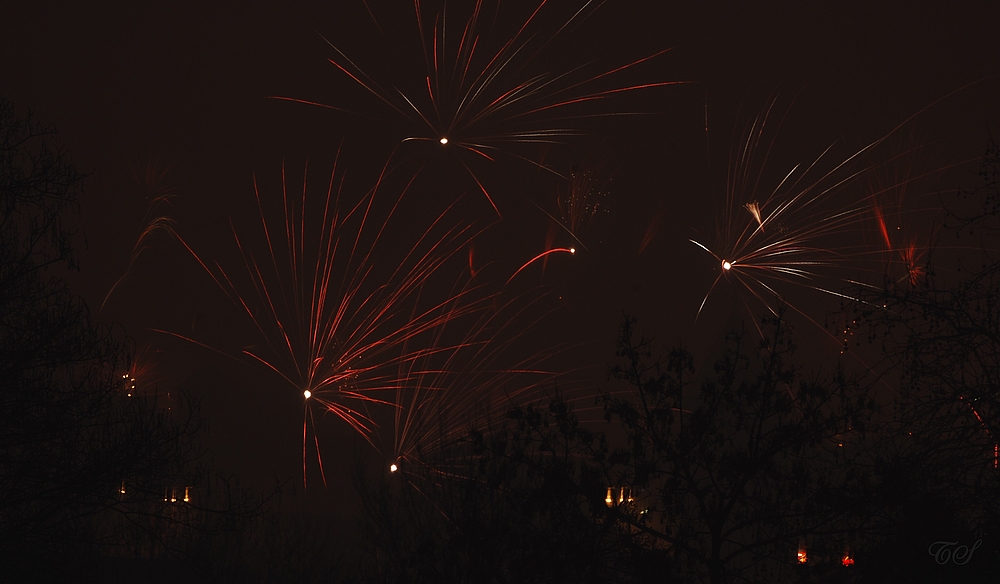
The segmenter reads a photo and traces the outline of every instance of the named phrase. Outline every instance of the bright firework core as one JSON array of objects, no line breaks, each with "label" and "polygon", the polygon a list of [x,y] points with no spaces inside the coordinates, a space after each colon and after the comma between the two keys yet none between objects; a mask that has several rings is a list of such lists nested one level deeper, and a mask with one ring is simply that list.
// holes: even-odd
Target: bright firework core
[{"label": "bright firework core", "polygon": [[309,399],[310,398],[312,394],[310,390],[306,389],[308,390],[304,390],[303,395],[305,399]]},{"label": "bright firework core", "polygon": [[449,141],[447,137],[441,137],[440,139],[440,143],[443,145],[447,145]]},{"label": "bright firework core", "polygon": [[391,470],[389,471],[395,473],[398,469],[397,465],[393,463],[394,464],[391,464],[389,468]]},{"label": "bright firework core", "polygon": [[726,260],[722,260],[722,266],[723,270],[727,271],[731,269],[732,265],[731,263]]}]

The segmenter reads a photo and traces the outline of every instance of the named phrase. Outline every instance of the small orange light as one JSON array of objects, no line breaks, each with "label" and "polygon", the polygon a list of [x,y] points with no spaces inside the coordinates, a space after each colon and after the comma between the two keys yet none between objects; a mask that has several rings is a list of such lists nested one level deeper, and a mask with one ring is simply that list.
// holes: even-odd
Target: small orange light
[{"label": "small orange light", "polygon": [[800,564],[804,564],[808,562],[808,559],[807,554],[805,550],[799,550],[797,554],[797,562]]},{"label": "small orange light", "polygon": [[842,565],[846,567],[852,566],[854,563],[854,559],[848,554],[842,558]]}]

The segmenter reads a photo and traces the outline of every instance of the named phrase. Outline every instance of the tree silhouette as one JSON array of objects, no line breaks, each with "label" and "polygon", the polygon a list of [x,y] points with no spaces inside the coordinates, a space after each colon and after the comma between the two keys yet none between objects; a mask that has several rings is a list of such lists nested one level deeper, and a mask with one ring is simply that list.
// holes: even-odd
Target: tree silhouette
[{"label": "tree silhouette", "polygon": [[581,428],[575,414],[556,396],[547,404],[514,405],[504,419],[470,431],[467,437],[430,461],[411,462],[391,474],[380,473],[360,483],[363,505],[363,567],[359,580],[366,582],[641,582],[649,579],[640,577],[652,562],[644,547],[630,544],[630,533],[608,517],[604,497],[606,485],[599,463],[604,447],[602,434]]},{"label": "tree silhouette", "polygon": [[163,487],[182,473],[194,450],[194,414],[169,417],[144,398],[127,398],[121,376],[128,366],[127,343],[92,323],[85,303],[70,291],[60,271],[76,267],[73,245],[74,232],[64,222],[77,205],[84,176],[73,167],[64,151],[54,145],[54,131],[37,123],[33,115],[19,116],[12,103],[0,97],[0,551],[6,575],[18,574],[17,568],[30,569],[33,576],[75,566],[70,557],[80,559],[101,543],[100,514],[111,510],[132,518],[152,512],[149,508],[130,507],[125,503],[163,498]]},{"label": "tree silhouette", "polygon": [[[626,317],[618,341],[618,364],[609,370],[615,385],[597,399],[606,410],[607,432],[581,424],[567,403],[557,397],[544,404],[513,405],[505,419],[474,430],[442,460],[380,477],[362,487],[367,531],[365,548],[372,551],[364,581],[386,582],[571,581],[640,582],[655,580],[720,582],[845,577],[844,556],[852,557],[854,537],[865,528],[869,466],[864,465],[866,426],[875,409],[866,388],[843,374],[803,376],[791,363],[793,348],[780,318],[770,322],[771,337],[749,347],[743,335],[733,334],[713,374],[697,379],[691,354],[676,348],[663,361],[653,357],[650,340],[635,336],[635,320]],[[798,566],[798,551],[807,553],[806,566]]]},{"label": "tree silhouette", "polygon": [[[867,563],[874,577],[896,577],[916,581],[962,580],[992,576],[991,568],[1000,562],[1000,389],[1000,263],[996,246],[1000,225],[1000,148],[991,140],[981,166],[982,187],[952,200],[945,218],[946,233],[955,240],[933,251],[923,277],[914,282],[897,282],[888,277],[882,289],[857,291],[865,301],[858,309],[857,320],[868,327],[871,340],[883,351],[880,366],[897,392],[890,398],[894,407],[874,455],[878,459],[881,505],[889,529],[873,542]],[[949,568],[929,561],[928,547],[935,541],[956,541],[971,545],[980,538],[983,543],[968,566]]]},{"label": "tree silhouette", "polygon": [[610,371],[611,378],[625,384],[632,391],[607,393],[604,399],[608,419],[621,425],[627,437],[627,445],[612,453],[611,460],[619,465],[619,483],[630,487],[635,504],[620,507],[619,518],[669,550],[690,578],[715,582],[775,580],[789,575],[800,559],[816,573],[840,568],[842,557],[850,554],[851,535],[859,530],[865,508],[861,496],[868,476],[861,467],[863,438],[874,407],[866,388],[839,371],[828,378],[816,375],[806,379],[791,363],[793,350],[784,321],[779,317],[765,320],[771,334],[756,344],[746,342],[745,334],[730,334],[724,355],[715,366],[714,376],[695,384],[692,354],[680,348],[670,351],[666,359],[653,358],[650,340],[636,335],[634,319],[625,319],[618,339],[618,363]]}]

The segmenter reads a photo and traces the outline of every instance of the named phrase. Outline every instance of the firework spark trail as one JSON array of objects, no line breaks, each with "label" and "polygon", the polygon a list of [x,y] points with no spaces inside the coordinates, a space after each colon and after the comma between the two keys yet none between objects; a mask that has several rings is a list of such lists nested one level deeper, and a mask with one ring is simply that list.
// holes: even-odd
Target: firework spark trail
[{"label": "firework spark trail", "polygon": [[[446,264],[481,232],[481,228],[459,222],[449,227],[454,203],[437,216],[390,266],[384,259],[385,252],[394,248],[384,240],[400,214],[400,205],[413,180],[394,199],[389,196],[387,211],[378,204],[388,163],[372,188],[352,204],[345,205],[344,181],[335,163],[326,190],[322,213],[309,214],[307,170],[304,176],[301,196],[291,195],[283,168],[282,173],[282,226],[268,220],[264,200],[254,178],[254,194],[258,207],[260,244],[232,226],[233,238],[242,260],[241,270],[207,261],[173,229],[175,237],[252,324],[268,349],[245,348],[241,354],[273,371],[304,398],[303,433],[306,452],[310,429],[315,427],[314,408],[319,407],[337,416],[370,442],[377,423],[368,406],[402,407],[392,397],[413,388],[437,390],[432,381],[443,374],[439,363],[464,347],[463,342],[435,345],[440,328],[479,311],[485,306],[475,285],[462,285],[443,298],[429,300],[428,286],[438,289]],[[169,333],[202,346],[208,345],[178,333]],[[307,217],[319,218],[321,222],[306,224]],[[266,257],[260,258],[257,250],[266,250]]]},{"label": "firework spark trail", "polygon": [[[395,402],[399,407],[394,409],[394,443],[380,449],[391,463],[391,473],[400,470],[405,464],[429,464],[428,456],[443,452],[467,432],[470,426],[498,419],[512,404],[532,401],[552,393],[558,384],[558,394],[569,403],[593,398],[594,391],[572,378],[573,371],[558,371],[552,367],[552,360],[574,347],[556,345],[522,356],[514,355],[515,350],[523,347],[523,339],[542,324],[553,312],[545,303],[546,295],[512,295],[505,285],[498,291],[483,298],[491,303],[488,309],[478,312],[475,324],[450,322],[436,330],[432,345],[459,346],[463,350],[449,352],[445,361],[438,366],[436,376],[422,377],[418,387],[399,388]],[[514,273],[556,251],[573,253],[573,249],[553,249],[534,258]],[[431,469],[437,473],[454,473],[440,466],[451,464],[440,458]],[[423,366],[415,362],[401,364],[401,369]],[[457,333],[457,340],[445,340]]]},{"label": "firework spark trail", "polygon": [[541,253],[531,259],[524,264],[509,277],[505,285],[510,283],[518,274],[530,265],[537,261],[555,253],[567,253],[572,255],[576,253],[575,248],[554,248]]},{"label": "firework spark trail", "polygon": [[[995,436],[973,403],[979,401],[980,397],[974,397],[966,400],[964,395],[959,395],[958,399],[968,405],[976,419],[985,431],[987,435],[992,441],[996,440]],[[1000,468],[1000,442],[994,442],[993,455],[993,468],[996,469]]]},{"label": "firework spark trail", "polygon": [[[176,226],[176,222],[169,216],[161,213],[160,208],[165,205],[170,205],[176,195],[166,192],[157,192],[148,203],[141,221],[143,228],[137,238],[130,255],[129,261],[122,275],[115,281],[106,294],[98,310],[98,315],[102,312],[113,294],[131,272],[138,259],[149,246],[148,240],[156,233],[161,231],[172,232]],[[141,184],[162,180],[169,169],[157,171],[151,164],[147,164],[146,172],[144,176],[135,175],[136,180]]]},{"label": "firework spark trail", "polygon": [[641,255],[655,237],[658,231],[663,218],[663,209],[658,209],[651,219],[642,237],[637,253],[637,255]]},{"label": "firework spark trail", "polygon": [[131,273],[139,258],[149,247],[149,239],[158,231],[172,232],[177,225],[169,215],[164,214],[160,208],[171,205],[176,196],[177,186],[170,181],[169,177],[174,169],[174,164],[164,162],[154,155],[147,155],[144,160],[133,160],[130,164],[130,173],[135,183],[135,194],[148,201],[139,224],[143,226],[132,249],[126,268],[108,290],[98,310],[98,314],[102,313],[112,295]]},{"label": "firework spark trail", "polygon": [[395,436],[391,454],[392,463],[427,461],[421,458],[447,447],[451,440],[463,436],[470,424],[493,419],[518,400],[532,399],[551,389],[556,380],[565,377],[545,365],[548,361],[566,349],[555,347],[523,357],[514,357],[512,352],[524,337],[547,317],[548,313],[537,314],[531,311],[542,303],[541,296],[525,303],[519,298],[500,302],[499,295],[494,295],[495,307],[481,313],[478,321],[462,333],[461,345],[468,350],[450,354],[438,377],[426,380],[427,386],[400,391],[398,403],[406,405],[395,410]]},{"label": "firework spark trail", "polygon": [[[558,73],[526,74],[522,73],[551,42],[586,19],[604,3],[588,0],[547,37],[530,32],[547,2],[542,0],[518,26],[515,34],[491,44],[496,21],[485,22],[484,0],[477,0],[465,20],[459,19],[457,30],[451,30],[445,4],[429,19],[420,0],[414,0],[413,5],[425,73],[419,81],[380,82],[333,42],[324,39],[337,55],[328,61],[366,92],[422,131],[418,134],[404,138],[402,142],[430,142],[492,161],[499,152],[552,172],[556,171],[508,148],[512,144],[557,143],[580,132],[572,127],[559,127],[551,123],[612,115],[608,112],[581,111],[573,106],[602,101],[624,93],[686,83],[682,81],[660,81],[599,88],[598,84],[638,67],[664,54],[666,49],[595,74],[586,74],[587,65],[579,65]],[[494,198],[469,164],[460,158],[462,164],[499,217],[499,208]],[[275,96],[279,99],[348,112],[345,108],[305,99]],[[388,39],[369,2],[363,4],[383,39]],[[404,56],[418,51],[399,51]],[[552,115],[556,112],[566,112],[558,118]],[[536,49],[532,41],[541,38]],[[457,34],[458,42],[448,40]],[[500,45],[491,51],[489,44]]]}]

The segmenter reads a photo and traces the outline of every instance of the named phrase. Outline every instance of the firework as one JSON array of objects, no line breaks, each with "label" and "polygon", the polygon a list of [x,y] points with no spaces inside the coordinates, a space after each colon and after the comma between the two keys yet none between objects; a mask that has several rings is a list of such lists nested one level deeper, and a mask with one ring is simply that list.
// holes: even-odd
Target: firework
[{"label": "firework", "polygon": [[159,232],[174,232],[176,222],[164,212],[171,204],[176,195],[174,186],[166,180],[173,168],[170,164],[159,164],[152,158],[147,158],[145,163],[133,165],[131,169],[133,178],[140,195],[147,201],[145,210],[140,222],[141,228],[132,249],[128,264],[122,274],[109,289],[102,302],[98,312],[103,311],[109,299],[130,273],[141,255],[148,249],[150,237]]},{"label": "firework", "polygon": [[815,323],[811,317],[789,300],[790,287],[803,288],[843,300],[857,300],[840,290],[847,283],[860,284],[870,268],[872,250],[862,243],[872,212],[873,195],[864,193],[859,184],[861,177],[869,176],[881,166],[867,162],[872,150],[888,136],[875,141],[841,159],[833,160],[834,145],[829,146],[810,162],[793,166],[772,186],[766,184],[765,167],[774,147],[777,130],[771,131],[774,116],[775,100],[771,100],[764,112],[751,123],[732,153],[726,192],[726,207],[715,244],[711,245],[693,239],[689,240],[714,258],[719,272],[698,308],[699,316],[715,287],[724,280],[749,293],[740,296],[750,314],[755,312],[753,302],[777,316],[777,303],[781,303]]},{"label": "firework", "polygon": [[[371,1],[363,0],[376,30],[369,38],[381,38],[398,62],[375,67],[364,66],[334,42],[327,40],[335,55],[328,61],[370,95],[392,111],[411,131],[401,142],[427,144],[460,154],[456,157],[499,216],[498,205],[474,170],[472,161],[493,161],[499,153],[551,170],[510,146],[516,145],[557,143],[580,132],[575,123],[584,118],[610,114],[589,106],[623,93],[683,83],[674,80],[629,84],[614,84],[624,73],[662,55],[666,50],[596,73],[583,64],[564,71],[532,73],[538,57],[548,45],[586,20],[604,2],[589,0],[562,20],[555,32],[546,34],[543,15],[552,8],[543,0],[528,11],[504,37],[508,28],[500,19],[502,3],[479,0],[461,5],[413,0],[413,14],[418,46],[400,46],[396,40],[413,38],[403,33],[387,35]],[[347,108],[313,100],[276,97],[282,99],[343,111]],[[400,77],[388,78],[373,72],[386,70],[407,72]]]},{"label": "firework", "polygon": [[[892,217],[896,224],[915,210],[904,204],[906,187],[915,181],[970,162],[965,160],[917,174],[910,172],[880,183],[868,193],[859,183],[866,177],[873,177],[914,152],[914,148],[875,164],[868,161],[879,146],[930,108],[981,81],[975,81],[954,90],[917,111],[881,137],[844,158],[832,161],[833,144],[821,152],[810,164],[793,166],[772,189],[764,184],[764,168],[773,151],[777,130],[768,133],[776,99],[752,122],[732,152],[726,191],[726,205],[716,244],[711,246],[691,238],[691,242],[711,254],[720,270],[696,312],[699,316],[712,292],[723,278],[733,283],[777,317],[776,300],[819,326],[817,322],[787,299],[786,286],[796,286],[855,303],[861,301],[834,288],[851,285],[878,289],[862,278],[873,273],[882,274],[884,269],[871,267],[871,258],[883,256],[886,250],[899,254],[908,273],[903,278],[915,284],[922,274],[920,247],[913,238],[901,245],[891,237],[884,198],[893,200]],[[874,248],[865,244],[865,228],[874,216],[883,242]],[[754,313],[745,295],[741,298],[749,312]]]},{"label": "firework", "polygon": [[874,247],[881,250],[881,259],[886,277],[896,285],[905,283],[912,287],[918,285],[926,271],[927,254],[934,236],[933,229],[926,233],[914,219],[921,210],[909,191],[915,180],[921,178],[912,166],[912,155],[916,149],[910,149],[901,155],[889,158],[879,171],[869,177],[871,216],[876,234]]},{"label": "firework", "polygon": [[[464,350],[452,352],[436,377],[424,379],[425,386],[399,391],[395,402],[401,406],[394,410],[394,440],[389,458],[398,470],[414,464],[425,465],[432,461],[439,473],[448,464],[454,473],[462,461],[447,461],[435,456],[466,436],[469,428],[501,418],[513,404],[529,402],[555,390],[556,383],[561,381],[560,390],[565,391],[574,387],[566,373],[558,373],[549,365],[554,357],[569,349],[556,347],[546,350],[517,354],[524,346],[524,338],[549,316],[544,296],[516,296],[503,300],[507,295],[501,292],[493,295],[490,309],[481,313],[474,325],[463,327],[459,344]],[[385,445],[384,454],[389,454],[390,445]]]},{"label": "firework", "polygon": [[548,258],[551,254],[562,253],[573,255],[577,252],[575,248],[554,248],[543,252],[532,258],[515,271],[508,279],[506,283],[508,284],[522,271],[529,266],[538,261]]},{"label": "firework", "polygon": [[163,377],[157,364],[157,358],[161,352],[147,342],[130,349],[125,368],[121,375],[123,392],[125,396],[130,398],[140,395],[154,395],[158,397],[158,386]]},{"label": "firework", "polygon": [[462,443],[471,427],[483,427],[503,418],[511,406],[532,403],[542,398],[558,396],[568,403],[594,400],[595,388],[575,376],[576,370],[566,370],[555,366],[555,360],[573,350],[573,346],[555,343],[534,350],[538,342],[524,342],[536,334],[553,315],[553,298],[535,289],[527,293],[514,292],[508,285],[524,269],[553,254],[576,253],[574,248],[555,248],[533,257],[511,274],[500,289],[486,296],[490,302],[488,309],[478,312],[475,322],[450,322],[437,329],[435,343],[460,347],[461,350],[449,352],[444,363],[437,367],[438,375],[423,378],[421,386],[399,390],[394,400],[394,442],[380,447],[390,464],[390,472],[396,472],[417,465],[437,473],[452,474],[463,472]]},{"label": "firework", "polygon": [[[450,356],[466,345],[461,341],[445,345],[441,332],[444,327],[483,308],[485,300],[475,300],[475,286],[446,275],[445,265],[481,230],[473,225],[451,220],[448,208],[401,247],[398,239],[413,225],[401,208],[409,185],[394,196],[383,193],[384,170],[373,188],[352,199],[335,162],[323,196],[315,197],[308,184],[308,166],[303,174],[301,195],[292,194],[282,168],[281,221],[270,220],[270,202],[261,193],[254,178],[254,194],[260,220],[255,233],[232,227],[233,240],[242,258],[242,266],[226,267],[201,256],[182,237],[178,239],[255,328],[262,346],[243,349],[242,355],[272,371],[288,392],[303,402],[303,473],[311,437],[322,474],[322,460],[315,428],[317,411],[332,413],[371,442],[377,427],[373,407],[400,408],[397,397],[411,390],[434,391]],[[174,336],[208,347],[196,339],[170,332]],[[438,296],[430,291],[442,288],[451,292]]]},{"label": "firework", "polygon": [[557,199],[557,205],[562,224],[574,235],[574,239],[580,240],[576,235],[589,225],[596,215],[607,210],[607,199],[609,195],[608,183],[601,175],[603,165],[599,165],[593,168],[574,166],[564,190]]},{"label": "firework", "polygon": [[[559,232],[567,233],[583,250],[588,249],[582,239],[584,231],[598,214],[607,211],[607,202],[610,192],[608,187],[610,180],[603,177],[603,163],[591,166],[573,165],[571,172],[557,193],[555,204],[557,213],[553,214],[535,205],[552,220],[546,238],[546,248],[552,248]],[[547,265],[547,255],[542,262]]]}]

